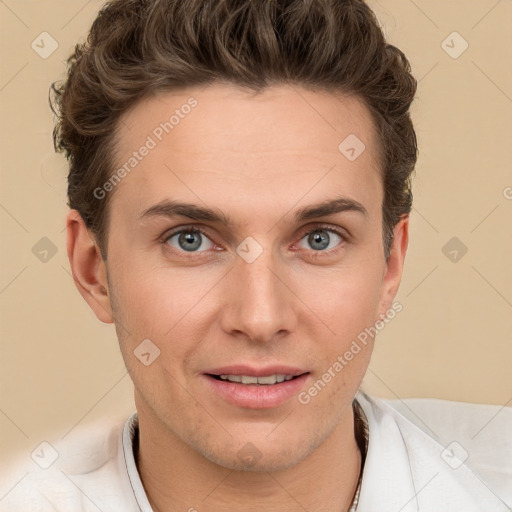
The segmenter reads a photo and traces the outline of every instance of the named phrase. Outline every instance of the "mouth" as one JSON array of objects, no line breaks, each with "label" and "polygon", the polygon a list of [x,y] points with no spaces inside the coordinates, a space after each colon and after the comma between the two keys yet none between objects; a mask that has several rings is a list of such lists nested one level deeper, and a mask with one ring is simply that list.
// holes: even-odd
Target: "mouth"
[{"label": "mouth", "polygon": [[230,367],[221,369],[211,370],[203,374],[204,381],[206,385],[204,389],[211,396],[229,403],[237,407],[252,409],[272,409],[288,403],[302,391],[309,383],[311,376],[309,371],[298,370],[289,367],[285,368],[281,367],[272,369],[239,368]]},{"label": "mouth", "polygon": [[284,374],[274,374],[262,376],[246,375],[212,374],[205,374],[219,381],[224,381],[251,386],[269,386],[279,384],[293,380],[310,372],[305,372],[298,375]]}]

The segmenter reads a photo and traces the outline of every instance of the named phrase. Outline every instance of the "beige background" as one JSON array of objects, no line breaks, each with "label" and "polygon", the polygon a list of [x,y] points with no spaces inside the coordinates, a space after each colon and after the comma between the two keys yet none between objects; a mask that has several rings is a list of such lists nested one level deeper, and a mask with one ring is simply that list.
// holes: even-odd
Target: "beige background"
[{"label": "beige background", "polygon": [[[512,405],[512,229],[512,80],[510,32],[512,25],[512,0],[383,0],[373,4],[390,40],[408,54],[420,86],[413,112],[421,151],[414,188],[415,204],[411,219],[411,238],[402,286],[397,297],[404,309],[381,333],[365,383],[366,390],[383,397],[430,397],[504,405]],[[96,0],[0,0],[2,59],[0,82],[1,119],[1,170],[0,217],[3,240],[0,267],[1,343],[0,362],[0,458],[22,449],[31,451],[55,429],[69,429],[105,415],[127,413],[133,409],[132,386],[121,359],[113,326],[101,325],[77,291],[71,278],[65,249],[66,161],[52,152],[52,119],[47,100],[49,83],[63,76],[64,62],[76,41],[86,33],[102,1]],[[44,60],[30,46],[44,30],[58,42],[58,49]],[[455,30],[468,42],[469,48],[455,60],[440,45]],[[451,262],[441,249],[455,236],[469,251],[457,262]],[[51,240],[58,252],[43,263],[32,251],[43,236]],[[454,52],[462,48],[462,40],[453,37],[446,40]]]}]

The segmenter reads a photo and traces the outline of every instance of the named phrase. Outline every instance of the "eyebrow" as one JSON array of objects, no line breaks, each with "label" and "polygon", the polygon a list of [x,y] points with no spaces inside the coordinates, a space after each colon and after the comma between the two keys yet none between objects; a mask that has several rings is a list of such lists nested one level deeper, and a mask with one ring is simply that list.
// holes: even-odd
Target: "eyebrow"
[{"label": "eyebrow", "polygon": [[[219,223],[231,228],[233,223],[228,216],[218,209],[214,209],[193,204],[170,200],[165,200],[148,208],[140,214],[139,220],[155,217],[171,217],[180,216],[199,221],[207,221]],[[368,213],[365,207],[359,202],[351,198],[345,197],[339,197],[339,198],[308,206],[300,209],[295,212],[295,218],[296,222],[314,219],[320,217],[328,216],[343,212],[357,212],[368,218]]]}]

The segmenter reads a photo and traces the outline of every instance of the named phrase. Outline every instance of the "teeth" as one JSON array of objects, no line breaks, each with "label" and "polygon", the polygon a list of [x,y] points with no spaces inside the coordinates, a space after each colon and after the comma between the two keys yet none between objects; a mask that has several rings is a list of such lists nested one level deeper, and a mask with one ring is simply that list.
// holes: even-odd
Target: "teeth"
[{"label": "teeth", "polygon": [[[279,381],[278,380],[278,376],[276,375],[270,375],[272,376],[260,377],[254,379],[260,384],[264,384],[269,385],[274,384]],[[242,379],[242,382],[245,383],[244,379]],[[284,381],[284,375],[283,377],[282,375],[283,379]]]},{"label": "teeth", "polygon": [[[233,376],[229,376],[229,380],[233,382],[236,382],[241,383],[242,381],[242,376],[238,376],[234,375]],[[228,380],[228,376],[224,375],[220,375],[221,379]]]},{"label": "teeth", "polygon": [[220,375],[221,380],[227,380],[231,382],[246,384],[250,384],[271,385],[277,383],[279,383],[290,380],[294,377],[291,375],[276,374],[276,375],[263,376],[259,377],[253,376],[229,375]]}]

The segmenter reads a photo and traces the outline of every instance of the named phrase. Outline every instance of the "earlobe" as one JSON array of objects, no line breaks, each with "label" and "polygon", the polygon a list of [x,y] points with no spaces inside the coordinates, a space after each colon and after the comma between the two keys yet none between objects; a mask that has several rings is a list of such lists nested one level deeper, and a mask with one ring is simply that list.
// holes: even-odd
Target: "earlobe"
[{"label": "earlobe", "polygon": [[400,285],[408,243],[409,215],[404,214],[394,228],[394,234],[389,257],[387,261],[381,289],[381,297],[379,311],[379,318],[384,318],[392,304]]},{"label": "earlobe", "polygon": [[79,291],[101,322],[108,323],[114,323],[108,290],[106,267],[94,238],[89,232],[81,216],[77,210],[70,210],[66,218],[67,241],[67,252],[72,272],[72,276]]}]

